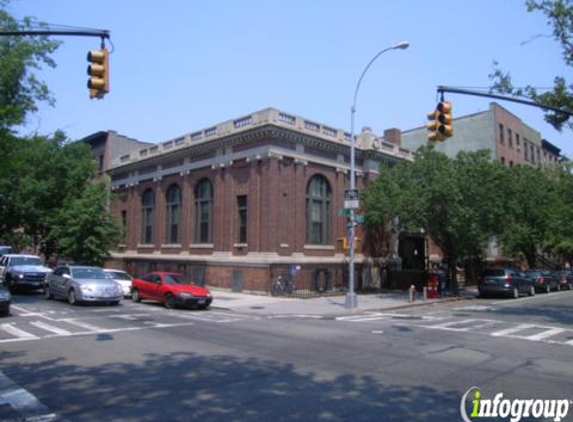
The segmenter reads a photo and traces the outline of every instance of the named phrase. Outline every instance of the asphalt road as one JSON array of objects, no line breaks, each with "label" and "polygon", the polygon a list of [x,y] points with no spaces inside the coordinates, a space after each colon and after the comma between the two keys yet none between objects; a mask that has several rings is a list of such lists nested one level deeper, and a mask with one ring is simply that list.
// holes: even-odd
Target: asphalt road
[{"label": "asphalt road", "polygon": [[[226,311],[168,310],[159,305],[126,301],[118,307],[90,306],[73,307],[64,302],[46,301],[40,296],[17,296],[11,317],[0,319],[0,422],[13,420],[89,422],[98,421],[354,421],[459,421],[462,395],[475,385],[486,399],[500,393],[511,399],[573,399],[573,292],[562,292],[514,300],[477,300],[398,310],[345,314],[338,317],[308,318],[279,315],[256,315]],[[573,403],[565,420],[573,420]]]}]

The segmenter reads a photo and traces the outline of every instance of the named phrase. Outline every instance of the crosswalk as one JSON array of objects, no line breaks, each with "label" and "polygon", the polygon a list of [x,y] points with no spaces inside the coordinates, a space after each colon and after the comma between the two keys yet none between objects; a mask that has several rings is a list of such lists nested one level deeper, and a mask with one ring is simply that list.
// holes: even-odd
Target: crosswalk
[{"label": "crosswalk", "polygon": [[89,310],[89,313],[68,309],[61,311],[43,311],[23,306],[12,306],[12,313],[14,317],[0,320],[0,344],[54,338],[117,333],[122,332],[189,326],[206,322],[218,324],[238,322],[246,320],[250,316],[215,310],[190,312],[150,307],[144,311],[132,308],[123,309],[119,308],[105,308]]},{"label": "crosswalk", "polygon": [[391,322],[395,325],[397,323],[427,330],[438,330],[459,333],[468,333],[480,335],[485,335],[495,338],[507,338],[569,346],[573,346],[573,329],[542,324],[527,323],[497,320],[492,318],[462,318],[446,314],[415,315],[391,313],[372,312],[364,314],[338,317],[337,321],[353,323]]}]

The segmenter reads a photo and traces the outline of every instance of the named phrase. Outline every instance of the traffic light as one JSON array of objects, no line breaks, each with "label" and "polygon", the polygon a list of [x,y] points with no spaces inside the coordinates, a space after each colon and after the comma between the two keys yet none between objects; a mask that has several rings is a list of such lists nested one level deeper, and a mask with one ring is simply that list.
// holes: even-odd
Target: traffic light
[{"label": "traffic light", "polygon": [[430,122],[426,126],[430,132],[428,135],[428,140],[433,141],[443,141],[453,135],[452,120],[452,113],[451,115],[452,107],[451,102],[447,101],[441,101],[433,112],[427,115]]},{"label": "traffic light", "polygon": [[87,85],[90,91],[90,98],[96,98],[100,99],[104,97],[105,94],[109,92],[109,53],[107,49],[102,48],[99,50],[93,50],[88,53],[87,59],[90,63],[87,70],[88,75],[90,76],[88,80]]}]

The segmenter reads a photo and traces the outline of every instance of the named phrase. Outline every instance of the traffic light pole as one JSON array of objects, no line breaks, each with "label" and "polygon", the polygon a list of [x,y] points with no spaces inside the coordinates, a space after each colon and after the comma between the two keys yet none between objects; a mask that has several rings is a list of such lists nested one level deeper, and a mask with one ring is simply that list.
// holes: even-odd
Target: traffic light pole
[{"label": "traffic light pole", "polygon": [[465,89],[451,87],[445,86],[437,86],[437,92],[443,94],[444,92],[461,94],[466,95],[478,96],[501,100],[506,101],[514,102],[527,105],[536,107],[568,115],[573,117],[573,112],[566,110],[541,104],[530,100],[526,100],[508,96],[496,94],[487,93]]},{"label": "traffic light pole", "polygon": [[0,36],[50,36],[48,35],[57,36],[81,36],[100,37],[102,40],[110,38],[110,31],[106,30],[24,30],[20,31],[0,31]]}]

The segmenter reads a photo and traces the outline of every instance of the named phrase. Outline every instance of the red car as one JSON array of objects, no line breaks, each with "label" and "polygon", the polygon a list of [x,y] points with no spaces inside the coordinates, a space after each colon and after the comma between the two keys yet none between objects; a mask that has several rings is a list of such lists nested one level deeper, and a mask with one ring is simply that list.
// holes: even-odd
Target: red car
[{"label": "red car", "polygon": [[202,287],[184,282],[184,278],[181,274],[169,272],[152,272],[140,278],[134,278],[132,285],[132,300],[136,302],[143,300],[152,300],[164,303],[166,308],[172,309],[179,305],[197,307],[201,309],[207,309],[212,302],[212,297],[210,291]]}]

